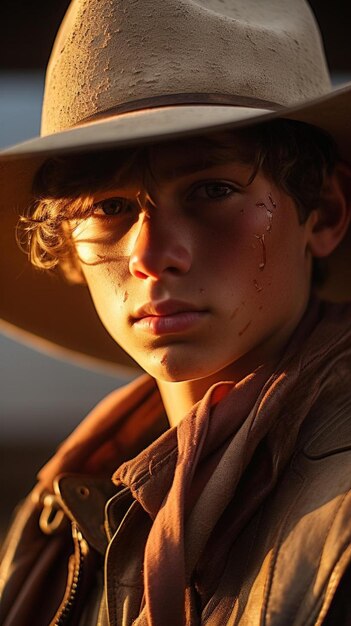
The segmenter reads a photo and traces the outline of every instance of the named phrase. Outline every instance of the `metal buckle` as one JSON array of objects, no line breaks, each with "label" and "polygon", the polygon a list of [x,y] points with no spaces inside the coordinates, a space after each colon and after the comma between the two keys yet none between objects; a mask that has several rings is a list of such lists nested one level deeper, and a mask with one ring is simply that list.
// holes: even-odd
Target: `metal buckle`
[{"label": "metal buckle", "polygon": [[52,494],[46,494],[43,499],[43,508],[42,512],[40,516],[39,523],[40,528],[44,534],[51,535],[59,532],[66,522],[66,518],[65,514],[57,500],[56,496]]}]

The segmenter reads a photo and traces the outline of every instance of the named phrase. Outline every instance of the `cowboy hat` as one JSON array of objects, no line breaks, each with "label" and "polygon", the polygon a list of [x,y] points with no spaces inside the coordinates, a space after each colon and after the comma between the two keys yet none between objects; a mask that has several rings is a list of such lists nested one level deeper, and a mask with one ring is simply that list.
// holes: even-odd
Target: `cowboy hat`
[{"label": "cowboy hat", "polygon": [[[341,158],[351,162],[351,86],[332,91],[318,27],[307,3],[302,0],[121,0],[73,0],[59,30],[48,66],[43,106],[41,136],[0,152],[0,209],[2,214],[1,315],[4,328],[34,339],[45,347],[52,347],[114,365],[121,372],[130,371],[135,365],[106,333],[98,319],[86,288],[70,285],[57,277],[33,269],[15,243],[15,225],[19,215],[29,205],[33,176],[43,162],[53,155],[130,146],[243,127],[277,118],[286,118],[315,125],[331,134],[337,143]],[[351,296],[344,287],[351,284],[351,275],[346,276],[344,253],[347,243],[343,242],[331,260],[330,281],[324,294],[331,299],[344,299]]]}]

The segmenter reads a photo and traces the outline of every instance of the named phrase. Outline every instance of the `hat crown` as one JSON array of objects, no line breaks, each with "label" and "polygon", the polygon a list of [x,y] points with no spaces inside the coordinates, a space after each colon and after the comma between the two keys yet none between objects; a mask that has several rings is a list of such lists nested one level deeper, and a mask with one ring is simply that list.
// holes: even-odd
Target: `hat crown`
[{"label": "hat crown", "polygon": [[42,118],[42,134],[46,135],[70,128],[106,111],[140,101],[163,96],[170,98],[185,94],[211,95],[213,103],[223,95],[234,96],[287,106],[323,95],[330,90],[330,81],[319,31],[309,6],[304,0],[173,0],[73,0],[57,36],[47,71]]}]

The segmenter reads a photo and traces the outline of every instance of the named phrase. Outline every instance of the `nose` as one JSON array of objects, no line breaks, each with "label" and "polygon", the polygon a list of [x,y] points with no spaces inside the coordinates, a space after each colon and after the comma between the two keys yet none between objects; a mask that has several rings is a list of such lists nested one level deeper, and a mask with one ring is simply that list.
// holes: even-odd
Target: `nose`
[{"label": "nose", "polygon": [[143,279],[150,278],[156,280],[166,273],[177,274],[185,274],[190,270],[192,259],[189,231],[184,224],[177,223],[156,210],[152,215],[145,213],[141,216],[141,223],[130,254],[129,265],[130,272],[133,276]]}]

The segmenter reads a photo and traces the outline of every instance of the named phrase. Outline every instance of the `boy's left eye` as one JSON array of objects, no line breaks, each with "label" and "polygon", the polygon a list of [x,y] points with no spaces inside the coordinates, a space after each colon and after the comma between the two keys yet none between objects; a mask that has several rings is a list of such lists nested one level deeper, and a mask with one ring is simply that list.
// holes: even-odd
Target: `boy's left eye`
[{"label": "boy's left eye", "polygon": [[196,197],[204,199],[220,199],[228,196],[232,194],[236,189],[230,185],[226,183],[218,182],[212,182],[197,186],[192,192],[191,197],[197,196]]}]

